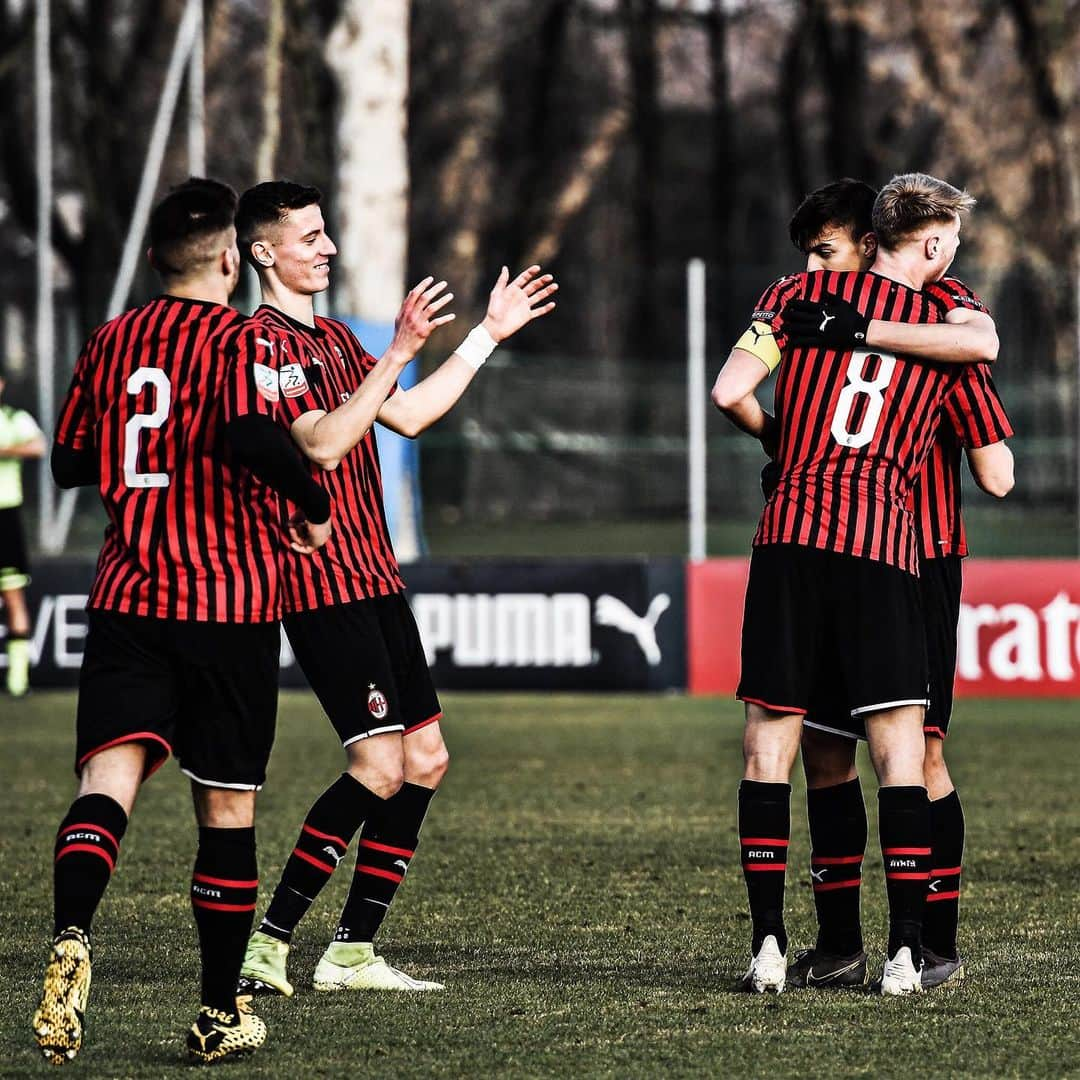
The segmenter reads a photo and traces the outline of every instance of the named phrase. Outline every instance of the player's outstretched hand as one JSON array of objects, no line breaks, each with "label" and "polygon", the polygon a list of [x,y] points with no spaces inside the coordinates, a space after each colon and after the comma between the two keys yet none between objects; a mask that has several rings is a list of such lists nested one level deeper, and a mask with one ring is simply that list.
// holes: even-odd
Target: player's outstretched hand
[{"label": "player's outstretched hand", "polygon": [[443,293],[447,286],[445,281],[436,282],[429,276],[422,280],[407,294],[395,319],[395,332],[391,347],[410,357],[420,350],[435,329],[454,320],[454,313],[439,314],[453,299],[453,293]]},{"label": "player's outstretched hand", "polygon": [[531,321],[547,314],[555,308],[555,301],[547,301],[559,288],[552,274],[542,274],[540,265],[533,265],[522,271],[511,282],[508,268],[504,266],[490,294],[487,312],[482,324],[497,344],[509,337]]},{"label": "player's outstretched hand", "polygon": [[308,521],[301,513],[297,512],[291,516],[288,522],[287,529],[292,550],[305,554],[312,554],[326,543],[332,532],[332,517],[322,524],[314,524]]},{"label": "player's outstretched hand", "polygon": [[794,300],[783,308],[782,323],[783,329],[790,345],[815,347],[838,348],[858,347],[865,344],[867,329],[870,320],[850,304],[834,294],[828,294],[819,301]]}]

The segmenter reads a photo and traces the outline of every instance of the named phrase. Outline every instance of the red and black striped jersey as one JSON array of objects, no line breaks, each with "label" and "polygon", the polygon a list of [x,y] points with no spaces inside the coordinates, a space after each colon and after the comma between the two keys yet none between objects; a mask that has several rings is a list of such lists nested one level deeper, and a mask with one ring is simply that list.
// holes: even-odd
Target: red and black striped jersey
[{"label": "red and black striped jersey", "polygon": [[100,463],[99,491],[109,519],[88,604],[90,608],[171,620],[255,624],[278,619],[282,613],[277,553],[285,544],[277,497],[234,459],[223,438],[225,425],[232,417],[254,414],[275,417],[277,407],[270,374],[278,363],[271,339],[259,325],[233,309],[208,301],[162,296],[113,318],[94,332],[81,353],[57,423],[56,442],[76,452],[96,448]]},{"label": "red and black striped jersey", "polygon": [[[913,491],[913,509],[920,556],[925,559],[954,555],[967,556],[968,550],[961,508],[961,450],[991,445],[1012,436],[1013,429],[992,379],[988,363],[963,365],[958,381],[946,401],[946,415]],[[923,291],[948,305],[988,311],[982,300],[959,279],[947,278],[926,287]]]},{"label": "red and black striped jersey", "polygon": [[912,488],[937,433],[944,403],[958,376],[956,366],[919,362],[872,349],[844,350],[787,346],[783,328],[783,306],[792,299],[820,300],[826,293],[839,295],[872,319],[926,323],[943,321],[948,304],[872,272],[817,271],[783,277],[763,294],[752,317],[756,334],[773,334],[782,359],[774,394],[780,430],[779,461],[783,474],[763,513],[753,544],[793,543],[884,562],[915,574],[918,568],[917,544],[910,504]]},{"label": "red and black striped jersey", "polygon": [[[312,475],[325,487],[334,504],[333,531],[328,542],[311,556],[300,555],[286,548],[282,555],[282,581],[285,612],[304,611],[401,592],[405,587],[392,546],[383,503],[382,479],[374,430],[370,431],[341,461],[336,469],[328,472],[312,464]],[[291,378],[310,387],[317,407],[328,412],[347,401],[376,362],[344,323],[317,315],[314,327],[295,321],[277,309],[264,304],[252,316],[281,336],[281,348],[288,350],[287,367]],[[289,394],[283,367],[282,394]],[[291,424],[288,413],[282,419]]]}]

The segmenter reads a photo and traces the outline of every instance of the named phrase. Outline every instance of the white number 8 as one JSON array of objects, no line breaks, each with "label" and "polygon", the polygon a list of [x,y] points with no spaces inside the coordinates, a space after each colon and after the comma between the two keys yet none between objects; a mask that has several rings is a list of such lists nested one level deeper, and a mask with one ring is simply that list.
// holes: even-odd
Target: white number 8
[{"label": "white number 8", "polygon": [[154,408],[150,414],[135,414],[126,422],[123,456],[124,482],[127,486],[133,488],[156,488],[169,486],[171,477],[166,473],[142,473],[137,470],[140,433],[145,429],[160,429],[167,419],[171,403],[171,385],[164,371],[150,367],[141,367],[129,377],[126,386],[128,394],[137,395],[148,383],[154,387]]},{"label": "white number 8", "polygon": [[[896,365],[896,357],[887,353],[860,350],[852,353],[847,370],[847,381],[838,398],[831,429],[831,433],[838,443],[849,448],[861,448],[872,441],[884,406],[883,392],[888,386]],[[847,428],[856,398],[860,393],[868,399],[866,411],[858,428],[854,433]],[[871,381],[866,381],[863,376],[866,360],[876,358],[880,364],[877,376]]]}]

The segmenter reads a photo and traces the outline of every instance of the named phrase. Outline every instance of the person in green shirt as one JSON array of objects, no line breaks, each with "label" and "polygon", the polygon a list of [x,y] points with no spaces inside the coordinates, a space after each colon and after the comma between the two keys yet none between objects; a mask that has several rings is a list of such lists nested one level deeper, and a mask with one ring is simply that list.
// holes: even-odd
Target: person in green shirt
[{"label": "person in green shirt", "polygon": [[[7,624],[7,691],[14,696],[22,696],[28,691],[30,658],[29,651],[30,619],[24,590],[29,582],[28,561],[20,514],[23,499],[21,470],[23,460],[43,457],[46,450],[45,436],[31,415],[24,410],[0,402],[0,591]],[[7,383],[0,368],[0,399]]]}]

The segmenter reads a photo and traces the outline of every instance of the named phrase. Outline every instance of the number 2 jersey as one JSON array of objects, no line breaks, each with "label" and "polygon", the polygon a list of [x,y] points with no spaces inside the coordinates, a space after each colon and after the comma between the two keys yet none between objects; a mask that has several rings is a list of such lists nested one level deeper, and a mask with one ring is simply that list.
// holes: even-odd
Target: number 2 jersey
[{"label": "number 2 jersey", "polygon": [[751,327],[737,344],[778,370],[775,401],[780,430],[779,462],[783,471],[778,487],[766,505],[753,545],[792,543],[880,561],[917,574],[919,546],[912,511],[912,491],[947,410],[960,424],[977,380],[976,365],[936,364],[893,355],[876,349],[840,349],[789,346],[783,331],[783,307],[793,299],[820,300],[827,294],[837,294],[869,318],[914,323],[942,322],[950,308],[962,305],[946,292],[922,293],[873,272],[814,271],[781,278],[763,294],[752,317]]},{"label": "number 2 jersey", "polygon": [[266,330],[233,309],[212,302],[162,296],[113,318],[95,331],[82,351],[57,423],[56,442],[76,452],[96,448],[100,462],[99,492],[109,518],[88,608],[172,620],[229,623],[265,623],[281,615],[279,564],[285,541],[277,497],[233,458],[225,440],[225,423],[237,416],[256,414],[276,419],[280,399],[274,391],[279,354]]}]

